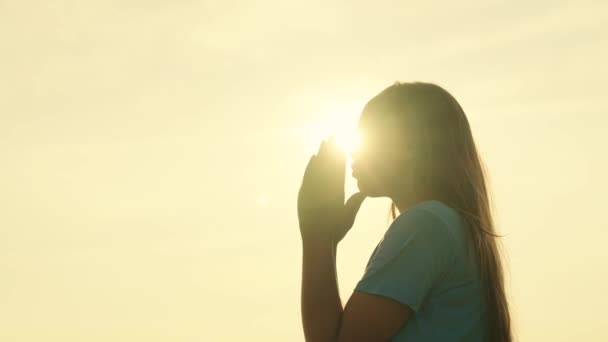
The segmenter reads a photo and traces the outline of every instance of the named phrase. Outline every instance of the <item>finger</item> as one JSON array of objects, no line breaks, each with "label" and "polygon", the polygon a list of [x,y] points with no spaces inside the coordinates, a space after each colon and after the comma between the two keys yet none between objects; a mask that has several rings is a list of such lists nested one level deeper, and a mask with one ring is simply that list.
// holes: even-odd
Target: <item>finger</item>
[{"label": "finger", "polygon": [[350,197],[346,202],[344,208],[344,224],[349,230],[353,226],[356,216],[360,208],[362,203],[368,195],[362,192],[357,192]]},{"label": "finger", "polygon": [[315,178],[317,174],[317,155],[312,155],[305,169],[300,188],[298,194],[298,202],[315,200],[314,199],[316,192],[316,183]]},{"label": "finger", "polygon": [[310,179],[312,174],[313,174],[316,163],[317,155],[315,155],[313,154],[310,158],[304,172],[303,178],[303,182],[304,182]]},{"label": "finger", "polygon": [[330,172],[331,168],[331,157],[329,154],[329,145],[327,140],[323,140],[320,144],[319,150],[317,154],[317,168],[321,176],[327,181],[332,180],[327,178]]},{"label": "finger", "polygon": [[319,146],[319,151],[318,149],[317,155],[323,158],[325,157],[326,153],[327,141],[323,139]]},{"label": "finger", "polygon": [[341,182],[344,183],[345,174],[346,170],[346,154],[337,144],[335,140],[332,135],[331,140],[331,145],[332,155],[335,160],[335,164],[337,168],[336,175]]},{"label": "finger", "polygon": [[335,143],[332,136],[331,135],[328,139],[324,139],[321,144],[320,146],[319,153],[321,156],[323,160],[329,160],[334,158],[334,147]]},{"label": "finger", "polygon": [[344,152],[339,148],[333,135],[331,135],[327,143],[328,157],[330,159],[332,180],[335,184],[343,186],[345,177],[346,167],[346,157]]},{"label": "finger", "polygon": [[341,152],[333,135],[329,137],[328,142],[328,149],[331,155],[338,156],[342,153],[339,152]]}]

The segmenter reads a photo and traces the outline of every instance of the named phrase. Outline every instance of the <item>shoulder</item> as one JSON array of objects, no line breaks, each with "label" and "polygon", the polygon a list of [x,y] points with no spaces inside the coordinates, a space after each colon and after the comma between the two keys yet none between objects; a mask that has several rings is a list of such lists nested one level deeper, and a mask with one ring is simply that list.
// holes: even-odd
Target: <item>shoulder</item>
[{"label": "shoulder", "polygon": [[387,233],[392,230],[399,231],[406,231],[414,229],[419,229],[426,228],[428,234],[434,234],[448,233],[452,239],[458,239],[459,231],[461,223],[461,216],[457,210],[441,201],[432,199],[420,202],[406,210],[395,218],[389,227]]},{"label": "shoulder", "polygon": [[457,242],[450,231],[449,222],[442,213],[441,203],[426,201],[412,206],[395,218],[377,247],[376,251],[369,264],[362,282],[363,286],[367,283],[377,281],[374,275],[382,275],[382,281],[388,284],[402,284],[406,281],[409,285],[401,285],[401,293],[406,287],[411,295],[419,299],[408,303],[418,302],[421,297],[453,263],[456,257]]},{"label": "shoulder", "polygon": [[387,253],[394,255],[405,248],[422,253],[444,254],[448,258],[452,258],[455,254],[459,244],[459,239],[456,225],[458,214],[454,209],[439,201],[435,200],[428,200],[417,204],[409,208],[394,219],[385,233],[379,247]]},{"label": "shoulder", "polygon": [[387,234],[391,232],[400,232],[405,233],[424,229],[429,234],[439,234],[446,233],[453,234],[452,227],[457,221],[459,216],[455,209],[440,201],[436,200],[426,200],[415,205],[409,208],[394,219],[388,229]]},{"label": "shoulder", "polygon": [[438,251],[449,255],[453,254],[457,239],[455,238],[452,225],[453,219],[450,213],[451,208],[441,202],[434,200],[428,200],[417,204],[409,208],[394,219],[385,233],[379,245],[379,254],[386,254],[391,256],[386,259],[394,257],[397,253],[405,248],[422,253],[438,253]]}]

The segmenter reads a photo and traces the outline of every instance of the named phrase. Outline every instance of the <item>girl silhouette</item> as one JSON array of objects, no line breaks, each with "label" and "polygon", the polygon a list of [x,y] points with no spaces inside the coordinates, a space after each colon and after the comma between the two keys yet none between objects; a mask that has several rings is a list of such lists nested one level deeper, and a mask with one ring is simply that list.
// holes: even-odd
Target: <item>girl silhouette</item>
[{"label": "girl silhouette", "polygon": [[[306,341],[477,341],[512,342],[509,309],[504,287],[503,269],[493,222],[483,166],[477,151],[468,121],[461,107],[452,95],[435,84],[419,82],[407,83],[396,82],[370,100],[365,106],[359,120],[360,146],[352,155],[352,174],[357,180],[359,191],[344,202],[345,155],[337,146],[332,137],[321,142],[318,152],[309,159],[298,195],[298,216],[303,248],[301,314]],[[353,225],[356,215],[365,197],[389,197],[392,201],[390,212],[393,220],[369,260],[364,273],[344,308],[339,295],[336,274],[336,253],[338,244]]]}]

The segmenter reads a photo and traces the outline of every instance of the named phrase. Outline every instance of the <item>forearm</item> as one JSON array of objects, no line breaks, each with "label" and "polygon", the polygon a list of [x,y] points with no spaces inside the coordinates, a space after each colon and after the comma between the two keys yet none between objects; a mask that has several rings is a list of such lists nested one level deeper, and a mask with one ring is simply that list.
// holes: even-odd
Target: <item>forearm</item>
[{"label": "forearm", "polygon": [[302,321],[306,342],[327,342],[334,341],[338,333],[343,310],[338,287],[335,256],[336,248],[335,244],[329,241],[325,242],[319,241],[303,241],[301,304]]}]

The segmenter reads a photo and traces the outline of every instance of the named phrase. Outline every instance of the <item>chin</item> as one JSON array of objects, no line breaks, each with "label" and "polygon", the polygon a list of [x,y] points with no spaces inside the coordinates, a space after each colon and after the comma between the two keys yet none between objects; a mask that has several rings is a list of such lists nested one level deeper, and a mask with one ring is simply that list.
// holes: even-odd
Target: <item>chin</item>
[{"label": "chin", "polygon": [[366,182],[359,179],[357,181],[357,186],[360,192],[364,192],[368,197],[380,197],[385,196],[387,195],[383,194],[377,189],[367,182]]}]

